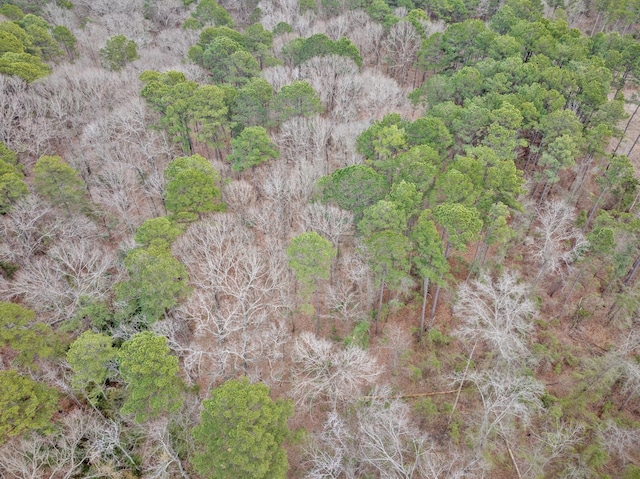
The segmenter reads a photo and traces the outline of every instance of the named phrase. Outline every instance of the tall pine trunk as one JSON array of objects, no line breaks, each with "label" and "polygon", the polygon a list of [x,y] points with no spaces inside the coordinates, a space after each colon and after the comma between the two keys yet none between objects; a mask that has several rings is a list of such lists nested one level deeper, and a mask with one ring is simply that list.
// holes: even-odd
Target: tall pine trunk
[{"label": "tall pine trunk", "polygon": [[625,128],[618,142],[614,151],[614,154],[616,154],[623,140],[626,136],[627,131],[635,116],[640,108],[640,101],[639,101],[633,113],[626,124]]},{"label": "tall pine trunk", "polygon": [[443,274],[440,275],[440,280],[436,288],[436,290],[434,296],[431,312],[429,324],[427,328],[427,332],[428,331],[432,328],[435,321],[435,316],[441,287],[440,283],[441,283]]},{"label": "tall pine trunk", "polygon": [[427,300],[429,283],[429,278],[425,275],[423,282],[423,299],[421,313],[420,325],[418,337],[420,341],[421,340],[424,329],[425,317]]},{"label": "tall pine trunk", "polygon": [[383,296],[386,277],[386,272],[385,275],[382,277],[380,286],[379,297],[378,308],[375,321],[375,335],[378,335],[378,326],[381,314],[382,305],[383,301]]}]

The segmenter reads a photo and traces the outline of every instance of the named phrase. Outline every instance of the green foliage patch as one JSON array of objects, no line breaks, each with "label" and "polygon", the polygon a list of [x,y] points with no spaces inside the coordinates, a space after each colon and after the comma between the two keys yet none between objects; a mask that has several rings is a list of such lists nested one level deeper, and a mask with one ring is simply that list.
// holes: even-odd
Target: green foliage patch
[{"label": "green foliage patch", "polygon": [[137,51],[137,45],[135,41],[127,39],[124,35],[117,35],[108,39],[105,46],[100,51],[100,57],[103,67],[113,71],[120,71],[129,63],[135,60],[139,57]]},{"label": "green foliage patch", "polygon": [[352,59],[360,68],[362,65],[362,58],[356,45],[347,38],[343,37],[338,40],[332,40],[324,34],[320,33],[305,39],[301,38],[293,40],[283,47],[282,53],[285,59],[292,62],[296,66],[300,65],[311,58],[333,55],[344,56]]},{"label": "green foliage patch", "polygon": [[165,337],[156,335],[148,330],[137,334],[123,344],[117,354],[120,372],[129,385],[127,398],[120,412],[126,414],[133,414],[136,422],[143,422],[162,415],[174,413],[182,406],[182,386],[178,374],[179,370],[178,358],[171,354]]},{"label": "green foliage patch", "polygon": [[239,475],[248,479],[285,479],[288,466],[286,452],[282,446],[290,435],[286,420],[293,414],[293,406],[290,400],[272,400],[269,396],[269,388],[261,383],[251,384],[246,377],[238,380],[230,380],[212,391],[210,399],[204,401],[200,424],[193,429],[193,436],[196,442],[197,448],[191,459],[195,469],[205,477],[220,479],[235,479]]},{"label": "green foliage patch", "polygon": [[9,438],[20,435],[31,430],[52,430],[52,416],[57,411],[58,398],[57,391],[53,388],[24,376],[13,370],[2,370],[0,376],[0,444],[6,442]]}]

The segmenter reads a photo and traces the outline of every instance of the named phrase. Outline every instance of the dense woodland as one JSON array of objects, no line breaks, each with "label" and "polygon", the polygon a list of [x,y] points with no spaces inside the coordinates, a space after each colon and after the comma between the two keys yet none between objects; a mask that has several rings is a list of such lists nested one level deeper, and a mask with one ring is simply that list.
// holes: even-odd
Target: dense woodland
[{"label": "dense woodland", "polygon": [[0,477],[8,479],[135,478],[416,478],[640,478],[640,212],[639,163],[640,1],[629,0],[229,0],[0,0]]}]

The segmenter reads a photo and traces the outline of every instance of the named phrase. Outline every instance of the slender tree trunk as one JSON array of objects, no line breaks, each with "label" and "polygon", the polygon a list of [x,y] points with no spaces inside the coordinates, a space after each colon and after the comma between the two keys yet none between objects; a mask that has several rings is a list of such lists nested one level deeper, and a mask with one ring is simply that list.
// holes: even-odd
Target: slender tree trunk
[{"label": "slender tree trunk", "polygon": [[[594,156],[590,153],[584,160],[581,165],[571,186],[570,201],[575,197],[580,190],[584,182],[589,171],[590,171]],[[576,198],[576,206],[581,196],[581,195]]]},{"label": "slender tree trunk", "polygon": [[603,21],[602,25],[600,29],[600,33],[604,32],[610,22],[610,18],[607,16],[606,16]]},{"label": "slender tree trunk", "polygon": [[[632,269],[628,272],[623,281],[622,285],[624,287],[628,286],[635,275],[635,274],[640,266],[640,256],[637,256],[633,264]],[[621,287],[619,291],[620,292],[622,291],[622,287]]]},{"label": "slender tree trunk", "polygon": [[639,133],[635,140],[633,144],[629,150],[626,156],[629,157],[630,157],[631,154],[636,145],[640,139],[640,135]]},{"label": "slender tree trunk", "polygon": [[546,269],[548,264],[548,260],[546,259],[545,259],[542,264],[537,274],[533,283],[536,284],[542,276]]},{"label": "slender tree trunk", "polygon": [[549,191],[549,188],[550,184],[549,180],[546,180],[544,186],[543,190],[537,204],[537,210],[539,209],[542,203],[546,197]]},{"label": "slender tree trunk", "polygon": [[614,154],[616,154],[623,140],[626,136],[627,131],[635,116],[640,108],[640,101],[639,101],[633,113],[629,119],[622,134],[616,147],[614,151]]},{"label": "slender tree trunk", "polygon": [[606,191],[607,190],[603,189],[597,199],[593,206],[585,223],[583,230],[586,231],[590,224],[605,193]]},{"label": "slender tree trunk", "polygon": [[379,320],[381,315],[381,311],[383,300],[383,296],[386,277],[386,272],[381,281],[379,295],[378,310],[376,315],[375,324],[375,335],[378,335],[378,328]]},{"label": "slender tree trunk", "polygon": [[423,282],[423,299],[421,313],[420,325],[418,337],[420,342],[424,329],[425,318],[427,299],[429,282],[429,278],[425,275]]},{"label": "slender tree trunk", "polygon": [[525,239],[530,233],[533,225],[541,207],[543,201],[545,197],[548,193],[549,181],[545,181],[545,186],[541,195],[536,205],[536,208],[532,217],[525,235]]},{"label": "slender tree trunk", "polygon": [[616,281],[618,278],[615,277],[610,280],[609,281],[605,287],[602,292],[602,296],[604,296],[608,295],[612,291]]},{"label": "slender tree trunk", "polygon": [[585,386],[579,394],[578,397],[582,396],[585,392],[589,390],[592,386],[600,381],[600,379],[604,377],[606,373],[618,365],[615,363],[608,366],[598,374],[595,378],[591,380],[587,386]]},{"label": "slender tree trunk", "polygon": [[533,137],[532,141],[529,145],[529,149],[527,154],[527,158],[524,165],[523,166],[523,172],[526,173],[528,169],[529,165],[534,154],[533,150],[534,146],[534,141],[536,140],[537,134],[537,132]]},{"label": "slender tree trunk", "polygon": [[527,243],[526,242],[526,239],[529,235],[533,227],[534,223],[537,218],[539,210],[539,205],[538,205],[533,213],[533,214],[529,223],[528,227],[524,236],[523,244]]},{"label": "slender tree trunk", "polygon": [[483,268],[486,262],[489,246],[485,240],[483,247],[483,249],[481,255],[480,263],[479,267],[482,268]]},{"label": "slender tree trunk", "polygon": [[586,263],[584,263],[581,268],[581,269],[575,279],[569,291],[565,297],[562,304],[561,309],[565,309],[564,308],[567,302],[571,296],[577,284],[585,271],[586,267]]},{"label": "slender tree trunk", "polygon": [[633,209],[638,201],[638,200],[640,196],[640,188],[639,188],[635,196],[633,201],[630,205],[625,211],[626,213],[630,213]]},{"label": "slender tree trunk", "polygon": [[625,24],[625,28],[623,29],[621,33],[622,35],[626,35],[627,31],[631,25],[633,25],[637,23],[640,19],[640,13],[638,13],[634,19],[630,22],[628,22]]},{"label": "slender tree trunk", "polygon": [[[516,461],[508,440],[504,434],[501,434],[506,446],[512,463],[516,471],[518,478],[518,479],[522,479],[522,476],[517,463]],[[554,9],[555,11],[555,6]]]},{"label": "slender tree trunk", "polygon": [[[465,280],[465,282],[469,281],[470,278],[472,273],[476,268],[479,254],[479,252],[484,245],[484,244],[486,240],[486,230],[485,232],[483,241],[476,244],[476,247],[473,260],[471,265],[469,268],[467,276]],[[484,225],[483,228],[484,230]]]},{"label": "slender tree trunk", "polygon": [[622,306],[619,301],[620,300],[616,299],[609,309],[607,313],[607,325],[610,325],[611,323]]},{"label": "slender tree trunk", "polygon": [[[538,140],[540,133],[536,131],[529,146],[529,150],[525,164],[523,167],[523,172],[527,172],[532,162],[534,166],[537,162],[537,158],[541,149],[543,145],[544,139],[540,142],[540,145],[536,148],[534,143]],[[538,150],[539,151],[535,151],[534,148]]]},{"label": "slender tree trunk", "polygon": [[435,316],[441,287],[440,282],[441,284],[443,275],[441,273],[440,278],[440,279],[436,287],[436,290],[433,298],[433,302],[428,328],[427,326],[427,331],[429,331],[433,326],[435,320]]},{"label": "slender tree trunk", "polygon": [[245,311],[243,314],[242,339],[242,361],[243,373],[245,376],[248,375],[248,368],[247,355],[249,339],[248,330],[248,324],[249,320]]},{"label": "slender tree trunk", "polygon": [[287,233],[286,220],[287,219],[286,208],[287,206],[286,203],[282,205],[281,212],[282,233],[282,243],[285,244],[286,242]]},{"label": "slender tree trunk", "polygon": [[[437,307],[443,277],[443,273],[441,273],[439,279],[434,296],[433,301],[430,318],[429,324],[427,330],[428,332],[431,328],[435,320],[435,315]],[[450,248],[451,244],[447,238],[445,250],[444,254],[445,260],[447,260],[450,252]],[[443,232],[444,237],[446,232]]]},{"label": "slender tree trunk", "polygon": [[187,154],[189,155],[193,155],[194,150],[193,149],[193,144],[190,133],[188,127],[187,127],[185,131],[186,131],[185,135],[187,140],[186,145],[188,149]]},{"label": "slender tree trunk", "polygon": [[595,30],[600,19],[601,14],[602,13],[598,12],[592,28],[590,35],[590,37],[593,37]]},{"label": "slender tree trunk", "polygon": [[468,358],[463,375],[463,377],[460,383],[453,406],[449,417],[448,424],[451,424],[459,399],[464,382],[466,378],[471,361],[478,343],[478,339],[477,338]]},{"label": "slender tree trunk", "polygon": [[622,411],[625,408],[632,398],[637,392],[640,387],[640,386],[636,386],[628,395],[626,399],[622,405],[618,408],[618,411]]},{"label": "slender tree trunk", "polygon": [[316,324],[316,334],[319,335],[320,333],[320,317],[318,313],[318,308],[319,304],[317,281],[315,281],[314,284],[314,305],[313,305]]}]

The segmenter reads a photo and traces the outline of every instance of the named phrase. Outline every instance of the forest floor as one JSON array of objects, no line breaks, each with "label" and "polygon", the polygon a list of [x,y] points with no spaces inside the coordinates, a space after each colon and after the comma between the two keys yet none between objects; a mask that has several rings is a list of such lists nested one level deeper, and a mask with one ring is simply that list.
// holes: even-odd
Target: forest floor
[{"label": "forest floor", "polygon": [[[640,115],[636,114],[631,120],[628,127],[622,142],[618,145],[619,140],[616,138],[612,140],[609,146],[609,151],[613,152],[617,149],[617,154],[626,154],[631,160],[635,167],[639,178],[640,178],[640,142],[631,150],[633,144],[640,134]],[[626,87],[622,91],[626,100],[625,105],[625,110],[629,117],[620,122],[618,127],[623,131],[636,109],[637,105],[629,100],[636,98],[636,101],[640,101],[640,92],[638,88]]]}]

